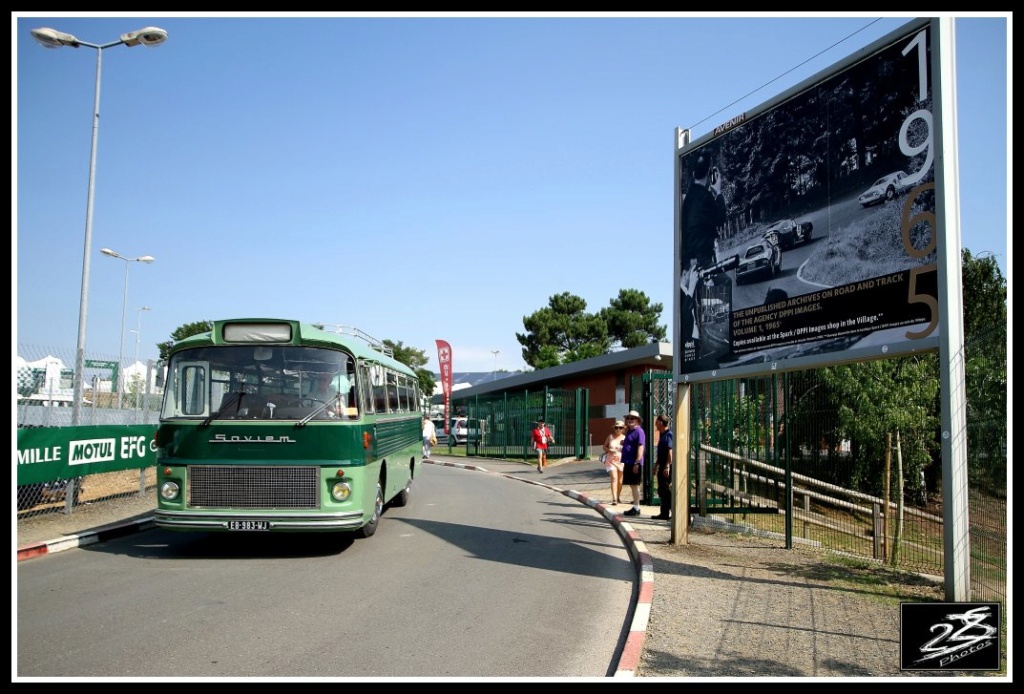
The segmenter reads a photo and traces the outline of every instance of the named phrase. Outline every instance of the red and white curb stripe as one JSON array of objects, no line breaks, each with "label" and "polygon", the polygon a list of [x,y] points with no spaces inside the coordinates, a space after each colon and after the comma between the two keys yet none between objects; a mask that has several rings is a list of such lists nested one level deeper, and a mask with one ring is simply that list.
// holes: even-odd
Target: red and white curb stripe
[{"label": "red and white curb stripe", "polygon": [[[562,490],[547,484],[535,478],[526,478],[500,473],[494,473],[520,481],[547,487],[593,508],[603,515],[613,526],[623,540],[636,567],[639,581],[638,594],[629,631],[613,677],[618,678],[634,678],[640,661],[651,611],[654,587],[654,573],[652,556],[647,550],[637,531],[617,513],[601,502],[591,498],[587,494],[574,490]],[[493,472],[479,466],[428,460],[421,462],[442,466],[454,467],[485,472]]]},{"label": "red and white curb stripe", "polygon": [[78,547],[85,546],[131,534],[153,526],[154,519],[151,515],[139,520],[125,523],[94,531],[67,536],[54,540],[23,545],[17,548],[17,559],[20,561]]}]

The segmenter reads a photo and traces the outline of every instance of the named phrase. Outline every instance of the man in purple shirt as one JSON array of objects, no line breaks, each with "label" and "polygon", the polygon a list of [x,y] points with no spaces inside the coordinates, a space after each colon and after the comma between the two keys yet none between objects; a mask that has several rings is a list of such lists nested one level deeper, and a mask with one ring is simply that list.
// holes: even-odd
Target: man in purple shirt
[{"label": "man in purple shirt", "polygon": [[623,465],[623,483],[630,487],[632,498],[632,507],[621,515],[628,516],[640,516],[640,486],[642,482],[644,454],[646,440],[645,433],[641,426],[641,420],[638,412],[632,409],[625,418],[627,429],[622,446],[621,458]]}]

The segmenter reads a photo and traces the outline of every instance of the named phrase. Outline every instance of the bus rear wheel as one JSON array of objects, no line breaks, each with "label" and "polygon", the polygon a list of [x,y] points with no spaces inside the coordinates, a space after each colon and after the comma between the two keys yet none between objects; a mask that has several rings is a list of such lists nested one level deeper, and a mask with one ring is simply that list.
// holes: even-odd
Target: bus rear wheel
[{"label": "bus rear wheel", "polygon": [[383,489],[382,483],[379,479],[376,486],[375,494],[376,494],[373,506],[372,515],[369,521],[356,532],[356,536],[360,538],[369,538],[376,532],[383,509],[384,504]]}]

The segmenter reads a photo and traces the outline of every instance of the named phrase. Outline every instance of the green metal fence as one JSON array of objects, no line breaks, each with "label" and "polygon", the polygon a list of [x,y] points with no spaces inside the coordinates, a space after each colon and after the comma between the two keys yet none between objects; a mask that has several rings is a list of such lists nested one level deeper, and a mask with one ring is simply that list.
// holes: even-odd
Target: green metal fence
[{"label": "green metal fence", "polygon": [[[857,364],[692,385],[691,396],[690,513],[719,518],[760,532],[775,533],[789,544],[805,543],[874,559],[901,569],[943,577],[943,508],[938,389],[924,386],[939,382],[937,357],[933,354],[896,358],[886,365]],[[1007,575],[1007,443],[1005,329],[995,328],[966,345],[967,440],[971,589],[973,599],[1005,602]],[[913,387],[898,407],[920,413],[913,419],[924,425],[883,433],[870,426],[876,403],[851,398],[863,379],[876,378],[876,393],[903,395],[897,382],[885,382],[882,376],[907,373]],[[633,383],[630,400],[645,413],[645,429],[665,399],[653,392],[645,377],[643,384]]]},{"label": "green metal fence", "polygon": [[549,456],[553,458],[564,457],[587,458],[589,445],[588,414],[589,402],[587,389],[564,389],[544,387],[536,390],[507,391],[503,393],[452,399],[452,408],[457,414],[480,420],[480,436],[467,443],[467,453],[476,456],[508,459],[536,457],[532,447],[531,433],[539,417],[543,417],[555,440],[555,444],[549,447]]},{"label": "green metal fence", "polygon": [[647,443],[644,452],[643,481],[641,487],[641,500],[648,505],[657,505],[661,503],[653,475],[656,447],[654,419],[663,414],[672,419],[675,411],[674,400],[676,387],[672,373],[648,371],[630,378],[630,409],[640,413]]},{"label": "green metal fence", "polygon": [[967,400],[968,492],[971,586],[972,599],[1006,602],[1007,571],[1007,505],[1008,495],[1007,334],[1005,325],[998,325],[972,339],[965,346]]}]

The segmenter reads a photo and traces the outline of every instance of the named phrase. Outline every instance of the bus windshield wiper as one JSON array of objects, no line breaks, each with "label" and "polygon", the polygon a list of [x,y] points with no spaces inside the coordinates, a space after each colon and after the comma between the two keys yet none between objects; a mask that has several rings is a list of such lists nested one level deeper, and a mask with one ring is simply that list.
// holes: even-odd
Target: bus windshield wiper
[{"label": "bus windshield wiper", "polygon": [[200,426],[204,427],[209,425],[214,420],[227,412],[230,406],[235,405],[240,405],[241,398],[245,394],[242,392],[235,391],[229,393],[222,402],[220,407],[217,411],[212,413],[202,422]]},{"label": "bus windshield wiper", "polygon": [[298,422],[296,423],[296,427],[302,427],[304,426],[315,417],[335,402],[339,400],[340,393],[337,393],[327,401],[322,403],[308,415]]}]

